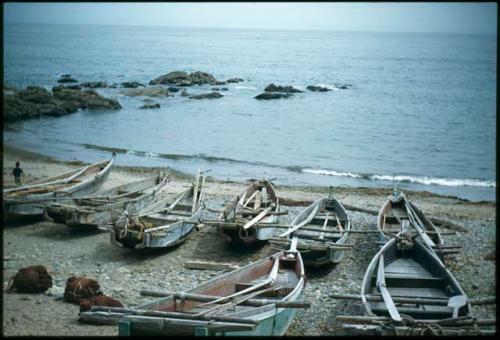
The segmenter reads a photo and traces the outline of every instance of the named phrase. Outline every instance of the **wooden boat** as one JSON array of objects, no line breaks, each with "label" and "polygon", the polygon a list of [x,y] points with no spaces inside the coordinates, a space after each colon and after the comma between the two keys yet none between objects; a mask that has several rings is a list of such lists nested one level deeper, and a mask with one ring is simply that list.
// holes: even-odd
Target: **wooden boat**
[{"label": "wooden boat", "polygon": [[441,260],[422,236],[412,237],[410,229],[414,226],[409,226],[399,233],[397,238],[393,238],[386,243],[373,258],[366,271],[362,284],[361,299],[367,316],[388,316],[395,322],[418,320],[440,320],[470,316],[470,304],[464,292],[454,277],[446,268]]},{"label": "wooden boat", "polygon": [[192,230],[200,221],[204,203],[204,188],[205,176],[199,172],[196,181],[189,188],[176,195],[173,199],[170,197],[161,197],[151,202],[147,206],[140,208],[134,204],[130,205],[125,212],[118,220],[110,232],[110,242],[116,246],[136,249],[147,248],[158,248],[174,246],[184,241]]},{"label": "wooden boat", "polygon": [[344,249],[348,249],[345,245],[349,238],[349,232],[351,229],[351,220],[342,204],[337,199],[330,195],[329,197],[321,198],[305,209],[293,220],[288,230],[280,235],[280,238],[287,237],[289,239],[278,239],[270,241],[282,247],[288,247],[292,235],[298,238],[297,249],[302,252],[302,257],[306,266],[312,266],[316,267],[327,264],[335,264],[341,261],[344,255]]},{"label": "wooden boat", "polygon": [[218,234],[224,239],[231,242],[241,244],[251,244],[258,240],[263,241],[270,239],[274,234],[276,229],[271,226],[278,222],[278,216],[280,208],[277,194],[270,180],[262,179],[250,184],[244,192],[226,204],[224,209],[219,217]]},{"label": "wooden boat", "polygon": [[91,227],[93,228],[107,226],[111,227],[123,212],[128,204],[132,203],[138,208],[144,207],[166,188],[168,181],[166,174],[159,174],[148,178],[118,186],[102,192],[97,195],[83,198],[72,198],[63,203],[53,202],[47,205],[47,214],[56,222],[63,223],[70,227]]},{"label": "wooden boat", "polygon": [[110,160],[96,163],[43,180],[28,185],[4,190],[3,195],[4,218],[9,219],[14,219],[28,217],[42,217],[45,210],[45,205],[56,200],[61,201],[66,197],[70,197],[76,194],[80,195],[85,195],[90,194],[97,190],[107,177],[115,160],[116,155],[114,152]]},{"label": "wooden boat", "polygon": [[[388,239],[389,233],[394,235],[398,233],[409,224],[417,224],[420,228],[432,242],[434,245],[441,246],[443,245],[443,240],[435,225],[412,203],[407,198],[403,193],[397,192],[390,196],[382,206],[377,217],[377,228],[381,234],[380,240],[383,245]],[[417,233],[417,228],[412,230]]]},{"label": "wooden boat", "polygon": [[305,283],[304,269],[301,257],[299,252],[291,250],[277,253],[209,281],[185,292],[165,292],[141,291],[143,295],[164,296],[160,299],[137,306],[133,309],[125,309],[93,306],[91,311],[80,313],[80,320],[87,322],[108,323],[119,322],[119,335],[161,335],[250,336],[259,336],[284,335],[292,322],[298,308],[307,308],[310,304],[298,301],[302,293]]}]

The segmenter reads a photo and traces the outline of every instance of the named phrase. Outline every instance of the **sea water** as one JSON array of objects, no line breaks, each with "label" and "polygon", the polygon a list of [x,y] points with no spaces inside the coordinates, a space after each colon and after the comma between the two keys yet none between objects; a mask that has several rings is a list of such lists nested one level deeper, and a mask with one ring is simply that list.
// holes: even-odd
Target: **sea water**
[{"label": "sea water", "polygon": [[[240,77],[244,82],[219,86],[228,88],[220,99],[194,100],[176,93],[174,97],[151,98],[161,105],[161,109],[139,110],[145,97],[125,97],[123,88],[96,90],[101,94],[118,100],[124,108],[117,111],[82,111],[62,117],[46,117],[4,125],[4,143],[26,148],[63,159],[79,159],[90,162],[109,158],[111,150],[117,152],[117,165],[167,166],[192,174],[199,168],[212,170],[210,175],[223,179],[274,178],[277,185],[311,185],[365,187],[386,187],[389,193],[394,186],[402,190],[423,190],[475,200],[496,200],[496,69],[497,35],[326,31],[177,28],[166,27],[4,24],[4,83],[18,87],[33,85],[43,86],[50,90],[61,74],[70,74],[79,81],[105,81],[111,84],[137,80],[146,85],[150,80],[174,70],[210,72],[219,80]],[[254,98],[270,83],[293,86],[304,91],[287,99],[260,101]],[[190,95],[211,92],[212,85],[186,87]],[[305,88],[309,85],[322,85],[333,89],[327,92],[311,92]],[[344,84],[353,85],[345,89],[338,88]]]}]

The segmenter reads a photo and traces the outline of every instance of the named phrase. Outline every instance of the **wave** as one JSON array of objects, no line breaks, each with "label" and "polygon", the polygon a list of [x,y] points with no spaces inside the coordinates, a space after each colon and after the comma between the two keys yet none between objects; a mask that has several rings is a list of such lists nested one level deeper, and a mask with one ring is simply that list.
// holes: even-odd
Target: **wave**
[{"label": "wave", "polygon": [[367,174],[363,174],[348,172],[339,172],[331,170],[315,169],[302,169],[302,172],[322,175],[344,177],[357,178],[369,180],[375,180],[408,183],[415,183],[427,185],[447,186],[454,187],[466,186],[475,187],[487,187],[496,188],[496,181],[476,179],[466,179],[444,178],[421,176],[399,175],[389,175]]},{"label": "wave", "polygon": [[390,175],[368,174],[321,169],[304,168],[300,166],[292,166],[294,165],[285,166],[256,161],[239,160],[230,158],[213,156],[203,154],[185,155],[181,154],[159,153],[148,151],[131,150],[122,148],[110,147],[88,144],[82,144],[85,148],[109,152],[113,152],[127,154],[142,157],[150,157],[159,158],[177,161],[184,160],[201,160],[210,163],[222,162],[250,166],[260,166],[270,168],[277,168],[296,173],[309,173],[317,175],[344,177],[366,180],[381,181],[388,181],[406,183],[415,183],[429,185],[456,187],[464,186],[473,187],[485,187],[496,188],[496,181],[476,179],[465,179],[443,178],[423,176],[397,175]]},{"label": "wave", "polygon": [[240,86],[235,86],[235,89],[242,90],[247,90],[245,89],[252,90],[257,90],[257,88],[252,86],[248,86],[238,85]]}]

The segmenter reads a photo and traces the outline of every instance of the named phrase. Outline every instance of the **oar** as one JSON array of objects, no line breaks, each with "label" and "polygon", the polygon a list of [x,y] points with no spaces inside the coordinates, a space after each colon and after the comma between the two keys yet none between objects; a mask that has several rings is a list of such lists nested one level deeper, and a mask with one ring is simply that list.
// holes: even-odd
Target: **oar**
[{"label": "oar", "polygon": [[381,294],[391,318],[396,321],[402,321],[401,317],[388,290],[387,290],[386,286],[384,270],[384,260],[383,253],[381,253],[379,259],[378,269],[377,276],[377,286]]},{"label": "oar", "polygon": [[255,217],[250,221],[245,224],[242,228],[245,230],[251,227],[257,223],[265,217],[269,211],[274,208],[274,204],[271,205],[271,206],[267,208],[258,215]]},{"label": "oar", "polygon": [[460,308],[466,305],[467,301],[467,297],[464,295],[458,295],[456,296],[452,296],[448,301],[448,307],[454,308],[453,309],[453,318],[459,317],[458,316],[458,312]]},{"label": "oar", "polygon": [[[329,213],[328,211],[327,214],[325,218],[325,221],[323,225],[322,230],[325,230],[328,223]],[[319,238],[320,239],[324,239],[325,232],[321,232]],[[341,233],[342,231],[340,224],[340,222],[339,222],[337,217],[337,222],[340,227],[340,229]]]},{"label": "oar", "polygon": [[409,205],[405,200],[405,207],[407,211],[409,217],[411,221],[411,223],[425,242],[427,246],[431,248],[435,246],[435,244],[432,240],[425,232],[421,226],[415,219],[410,209]]}]

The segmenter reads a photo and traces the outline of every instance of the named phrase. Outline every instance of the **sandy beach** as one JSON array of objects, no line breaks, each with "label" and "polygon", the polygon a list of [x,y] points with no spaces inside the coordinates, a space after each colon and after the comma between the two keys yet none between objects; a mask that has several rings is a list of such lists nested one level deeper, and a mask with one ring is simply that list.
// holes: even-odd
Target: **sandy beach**
[{"label": "sandy beach", "polygon": [[[3,313],[3,331],[5,336],[24,335],[118,335],[118,326],[100,326],[78,323],[79,307],[65,302],[61,299],[67,278],[72,275],[96,278],[105,294],[120,300],[124,305],[132,306],[149,300],[138,293],[140,289],[186,290],[224,272],[186,269],[183,264],[189,260],[207,260],[245,265],[275,251],[268,244],[252,249],[234,249],[217,237],[215,228],[202,225],[183,244],[168,250],[153,252],[139,252],[118,248],[110,244],[109,234],[97,231],[67,231],[67,226],[47,221],[36,221],[28,223],[4,223],[3,230]],[[460,253],[447,258],[446,263],[470,299],[496,296],[494,252],[496,247],[496,202],[475,202],[423,192],[406,192],[407,196],[428,216],[451,222],[437,227],[441,230],[455,234],[443,236],[447,244],[463,246]],[[345,334],[335,325],[335,315],[363,315],[360,301],[332,299],[331,293],[359,294],[364,271],[378,248],[375,244],[376,234],[354,234],[350,240],[355,246],[338,266],[317,270],[306,270],[307,278],[303,299],[312,304],[294,320],[286,335],[336,335]],[[11,171],[17,159],[25,173],[24,184],[83,166],[79,160],[63,161],[5,145],[3,151],[3,186],[8,187],[15,183]],[[19,294],[6,292],[8,281],[21,267],[38,264],[46,266],[53,276],[53,287],[45,294]],[[365,209],[377,211],[390,193],[390,189],[334,187],[333,194],[344,204]],[[212,209],[221,209],[223,203],[243,191],[247,183],[224,181],[208,178],[206,185],[206,206]],[[114,166],[109,177],[100,190],[144,178],[160,170],[156,168]],[[299,187],[285,186],[275,183],[279,196],[296,200],[315,200],[329,193],[328,187]],[[359,210],[349,210],[355,230],[372,230],[376,229],[376,216]],[[182,189],[192,180],[192,176],[172,171],[173,179],[167,191],[174,193]],[[496,318],[496,305],[473,305],[473,314],[479,318]],[[304,207],[285,207],[289,214],[281,217],[280,222],[289,223]],[[205,211],[202,218],[216,218],[216,213]]]}]

